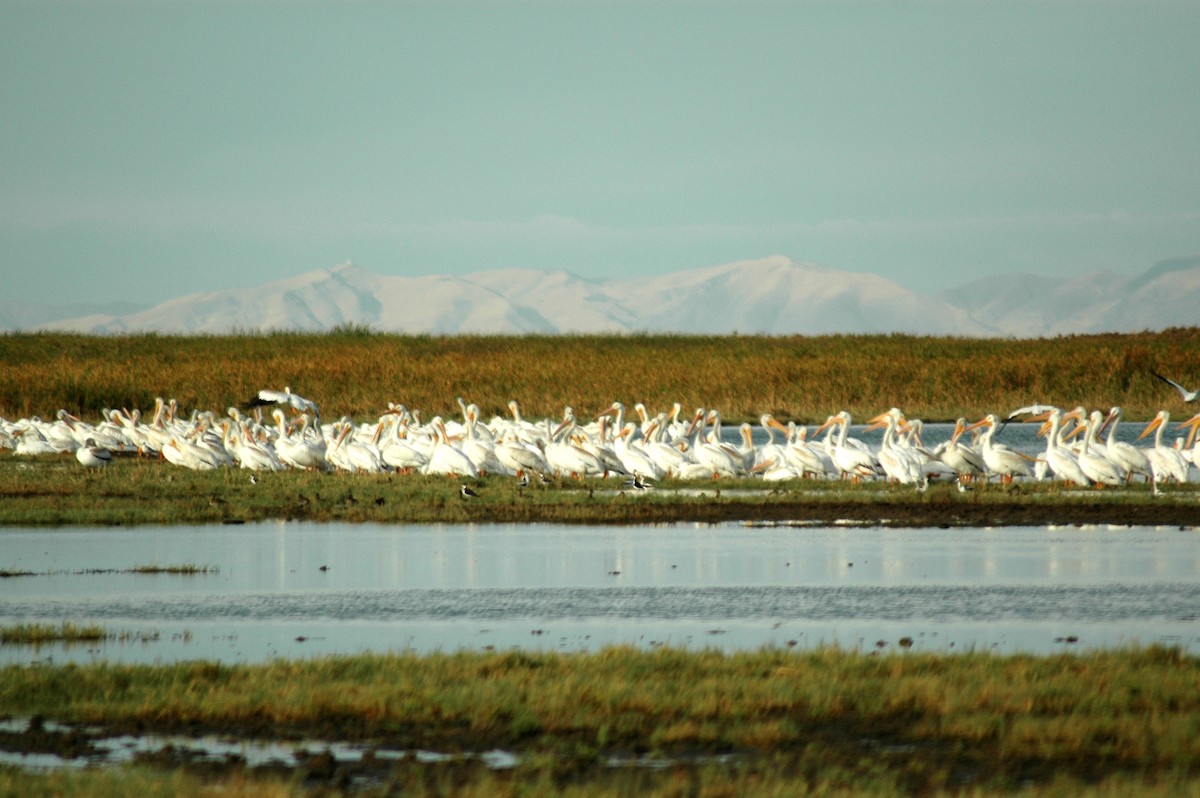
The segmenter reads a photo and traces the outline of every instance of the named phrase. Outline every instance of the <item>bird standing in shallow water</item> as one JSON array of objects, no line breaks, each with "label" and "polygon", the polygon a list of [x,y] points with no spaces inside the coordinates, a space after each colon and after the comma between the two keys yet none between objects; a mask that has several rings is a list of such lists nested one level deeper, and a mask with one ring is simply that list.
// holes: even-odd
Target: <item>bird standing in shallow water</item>
[{"label": "bird standing in shallow water", "polygon": [[460,487],[460,494],[461,498],[466,499],[478,498],[479,494],[465,484],[461,484]]}]

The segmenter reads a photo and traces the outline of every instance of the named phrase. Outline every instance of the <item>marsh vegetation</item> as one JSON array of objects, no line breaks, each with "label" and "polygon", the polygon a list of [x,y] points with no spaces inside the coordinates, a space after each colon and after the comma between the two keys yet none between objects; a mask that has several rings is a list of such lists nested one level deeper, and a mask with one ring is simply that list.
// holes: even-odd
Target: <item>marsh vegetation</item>
[{"label": "marsh vegetation", "polygon": [[[128,732],[347,742],[373,753],[350,763],[326,756],[318,769],[311,759],[323,749],[311,744],[294,762],[255,769],[233,762],[192,770],[193,776],[236,784],[266,784],[286,795],[333,786],[381,795],[402,787],[423,795],[453,792],[606,795],[633,788],[655,794],[787,794],[790,789],[876,794],[1044,794],[1195,790],[1200,749],[1200,667],[1194,659],[1164,648],[1044,657],[966,654],[950,657],[905,653],[874,655],[830,649],[801,653],[769,650],[737,654],[615,648],[591,654],[513,652],[340,657],[254,666],[223,666],[200,662],[161,666],[7,668],[0,672],[0,704],[8,715],[55,718],[84,757],[90,736]],[[462,758],[422,763],[381,755],[418,749],[462,755],[500,749],[515,755],[514,767],[496,771]],[[176,779],[136,771],[104,780]],[[35,786],[49,777],[11,777]]]},{"label": "marsh vegetation", "polygon": [[245,401],[261,388],[288,386],[319,402],[324,417],[375,418],[393,401],[421,410],[426,417],[457,414],[456,397],[478,404],[485,416],[504,413],[509,400],[518,399],[531,417],[557,416],[570,404],[583,419],[596,415],[615,400],[665,411],[675,402],[718,409],[729,421],[752,420],[769,411],[784,421],[817,422],[843,409],[863,418],[897,406],[913,417],[933,421],[1000,413],[1034,402],[1095,408],[1123,405],[1129,418],[1147,420],[1161,407],[1181,408],[1177,394],[1151,374],[1194,374],[1194,353],[1200,350],[1200,326],[1154,333],[1085,335],[1031,340],[938,338],[899,335],[837,336],[404,336],[353,329],[326,333],[183,337],[152,335],[92,336],[65,334],[9,334],[0,336],[0,417],[53,416],[60,408],[91,419],[104,408],[152,408],[156,397],[175,398],[182,407],[217,411]]}]

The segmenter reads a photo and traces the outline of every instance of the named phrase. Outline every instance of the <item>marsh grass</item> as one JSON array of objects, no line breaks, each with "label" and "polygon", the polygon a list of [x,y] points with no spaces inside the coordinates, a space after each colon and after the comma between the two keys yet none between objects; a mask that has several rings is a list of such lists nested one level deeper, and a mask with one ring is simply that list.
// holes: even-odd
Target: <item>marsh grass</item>
[{"label": "marsh grass", "polygon": [[[9,667],[0,670],[0,712],[117,728],[174,731],[186,728],[271,738],[344,739],[408,749],[476,752],[498,747],[520,753],[523,775],[557,787],[594,783],[602,795],[646,774],[615,774],[601,764],[612,754],[689,759],[699,764],[669,769],[690,784],[700,773],[742,790],[758,779],[783,791],[804,783],[880,795],[953,792],[965,785],[1008,791],[1024,786],[1049,795],[1055,787],[1090,785],[1195,786],[1200,758],[1200,663],[1172,648],[1153,648],[1046,657],[904,653],[869,654],[833,648],[807,652],[772,650],[742,653],[614,648],[588,654],[533,652],[364,655],[244,666],[196,662],[157,666],[116,665]],[[477,774],[478,784],[505,784],[504,775]],[[673,781],[651,778],[644,786],[663,789]],[[711,757],[732,754],[730,764]]]},{"label": "marsh grass", "polygon": [[[199,795],[215,798],[303,798],[309,796],[352,795],[364,798],[400,795],[418,798],[453,795],[462,798],[676,798],[687,795],[699,798],[793,798],[812,795],[827,798],[898,798],[915,794],[886,771],[872,774],[865,760],[857,770],[826,767],[811,761],[811,754],[798,763],[788,759],[730,765],[712,764],[696,767],[681,765],[659,769],[631,768],[594,768],[584,772],[563,769],[553,760],[523,765],[510,772],[493,772],[484,768],[400,763],[394,767],[385,784],[367,784],[347,792],[321,784],[307,784],[301,779],[243,772],[220,776],[177,770],[164,772],[144,766],[45,773],[0,770],[0,794],[36,798],[60,798],[71,795],[100,798],[189,798]],[[1122,798],[1133,794],[1145,798],[1174,798],[1200,795],[1200,780],[1176,773],[1160,777],[1123,774],[1092,781],[1063,773],[1042,784],[934,789],[915,793],[936,798],[944,796],[1020,796],[1024,798]]]},{"label": "marsh grass", "polygon": [[1109,522],[1140,523],[1137,513],[1174,507],[1186,514],[1200,505],[1200,485],[1170,485],[1157,500],[1140,483],[1121,490],[1072,489],[1055,484],[1026,484],[1011,488],[992,484],[960,495],[951,485],[934,485],[921,495],[908,486],[804,480],[782,483],[730,480],[687,482],[664,480],[650,493],[624,491],[620,480],[553,480],[550,485],[520,489],[511,478],[491,477],[471,481],[480,498],[467,502],[459,497],[460,480],[437,476],[385,474],[342,475],[300,471],[260,473],[256,484],[239,468],[197,473],[151,459],[121,457],[100,473],[81,468],[70,455],[28,458],[0,452],[0,525],[118,525],[251,522],[270,519],[390,523],[543,522],[566,523],[652,523],[801,518],[825,508],[860,508],[865,518],[919,510],[926,512],[925,525],[938,515],[1021,504],[1067,511],[1085,509],[1106,517]]},{"label": "marsh grass", "polygon": [[79,625],[72,622],[64,622],[58,625],[35,623],[29,623],[0,627],[0,644],[9,645],[39,645],[58,642],[97,642],[113,636],[97,625]]},{"label": "marsh grass", "polygon": [[644,402],[652,411],[669,410],[673,402],[719,409],[727,420],[755,420],[764,412],[808,424],[845,408],[862,418],[898,405],[914,418],[947,420],[1009,410],[1033,402],[1104,408],[1120,403],[1130,419],[1148,419],[1161,408],[1184,411],[1176,393],[1150,373],[1194,374],[1194,353],[1200,349],[1200,326],[1156,333],[1087,335],[1025,340],[943,338],[899,335],[803,337],[634,335],[624,336],[402,336],[349,328],[328,333],[212,336],[94,336],[44,333],[0,335],[0,417],[51,416],[62,408],[91,419],[105,407],[152,408],[155,397],[176,398],[183,409],[216,410],[242,403],[261,388],[287,385],[320,403],[324,417],[376,418],[393,401],[421,410],[425,417],[458,415],[456,396],[479,404],[485,417],[507,413],[507,401],[518,399],[529,417],[559,416],[567,404],[584,419],[615,401]]},{"label": "marsh grass", "polygon": [[153,564],[138,565],[126,571],[130,573],[148,575],[161,574],[184,575],[192,575],[214,573],[218,571],[217,567],[210,565],[204,565],[191,563],[165,565]]}]

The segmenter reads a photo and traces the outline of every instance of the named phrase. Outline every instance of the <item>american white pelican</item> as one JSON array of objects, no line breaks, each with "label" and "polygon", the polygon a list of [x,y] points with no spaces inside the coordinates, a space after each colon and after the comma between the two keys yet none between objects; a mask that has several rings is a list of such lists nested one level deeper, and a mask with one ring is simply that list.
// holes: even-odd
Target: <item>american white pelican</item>
[{"label": "american white pelican", "polygon": [[1116,440],[1116,435],[1119,424],[1123,421],[1123,409],[1118,406],[1113,406],[1110,411],[1104,425],[1110,426],[1106,440],[1106,449],[1108,458],[1124,469],[1130,479],[1135,474],[1140,474],[1145,477],[1146,481],[1154,484],[1153,466],[1143,450],[1129,443]]},{"label": "american white pelican", "polygon": [[259,471],[263,470],[276,471],[284,470],[286,466],[281,460],[274,446],[267,445],[258,439],[248,422],[242,421],[238,425],[236,430],[230,429],[225,436],[226,446],[233,454],[240,467],[244,469]]},{"label": "american white pelican", "polygon": [[1093,450],[1091,446],[1104,417],[1099,410],[1092,412],[1084,426],[1082,447],[1077,456],[1078,464],[1083,471],[1097,486],[1122,484],[1126,478],[1126,471],[1111,460],[1099,449]]},{"label": "american white pelican", "polygon": [[840,470],[834,462],[826,448],[807,441],[807,427],[797,426],[794,421],[788,423],[786,428],[772,417],[769,422],[776,428],[786,432],[786,442],[783,448],[786,461],[792,468],[800,472],[802,477],[814,477],[831,478],[840,475]]},{"label": "american white pelican", "polygon": [[467,417],[464,434],[460,448],[472,462],[480,474],[500,474],[508,476],[515,476],[515,471],[507,466],[497,456],[491,431],[485,426],[478,423],[478,408],[472,405],[466,409]]},{"label": "american white pelican", "polygon": [[95,440],[88,438],[75,452],[75,456],[79,463],[86,468],[101,469],[107,466],[111,461],[113,456],[110,450],[96,445]]},{"label": "american white pelican", "polygon": [[444,421],[440,417],[436,417],[429,423],[436,434],[434,445],[428,461],[422,471],[428,474],[439,474],[457,476],[469,476],[477,479],[479,474],[475,465],[463,451],[451,445]]},{"label": "american white pelican", "polygon": [[1178,383],[1156,372],[1152,372],[1158,379],[1170,385],[1178,391],[1184,403],[1189,403],[1196,402],[1200,395],[1200,389],[1194,390],[1189,390]]},{"label": "american white pelican", "polygon": [[58,454],[61,450],[52,445],[36,427],[29,426],[15,437],[16,441],[14,448],[14,453],[20,455],[35,455]]},{"label": "american white pelican", "polygon": [[599,475],[605,472],[605,466],[596,455],[578,446],[572,437],[577,425],[572,408],[568,407],[564,412],[564,418],[560,425],[551,432],[545,448],[545,458],[550,468],[556,475],[569,474],[573,477],[579,479],[589,475]]},{"label": "american white pelican", "polygon": [[270,405],[285,406],[292,408],[296,413],[308,413],[315,417],[319,417],[318,408],[315,402],[291,392],[290,387],[286,386],[283,391],[268,389],[261,390],[253,397],[245,403],[244,408],[249,409]]},{"label": "american white pelican", "polygon": [[644,432],[644,438],[642,449],[651,460],[656,464],[663,475],[678,475],[690,461],[681,448],[687,444],[674,445],[666,441],[664,428],[666,421],[665,413],[661,418],[653,419]]},{"label": "american white pelican", "polygon": [[1139,437],[1139,441],[1154,432],[1155,442],[1152,448],[1145,450],[1147,456],[1151,461],[1156,479],[1161,482],[1173,479],[1181,483],[1188,481],[1188,463],[1180,451],[1162,444],[1163,434],[1170,418],[1169,411],[1160,410]]},{"label": "american white pelican", "polygon": [[514,432],[504,437],[495,445],[494,450],[497,459],[515,474],[525,477],[529,471],[544,473],[551,471],[550,467],[540,449],[533,445],[522,441]]},{"label": "american white pelican", "polygon": [[892,409],[871,419],[867,431],[883,428],[884,433],[880,448],[877,454],[877,459],[888,480],[904,484],[924,484],[924,478],[921,468],[921,463],[896,444],[896,435],[899,424],[903,421],[903,415],[897,407]]},{"label": "american white pelican", "polygon": [[844,410],[828,419],[816,432],[817,435],[825,429],[835,427],[839,427],[836,438],[827,438],[828,452],[843,478],[849,476],[856,482],[867,476],[876,476],[882,474],[881,466],[873,453],[850,441],[848,435],[852,420],[850,413]]},{"label": "american white pelican", "polygon": [[275,440],[275,450],[281,461],[294,468],[305,469],[324,469],[328,464],[326,458],[326,442],[318,435],[307,435],[308,416],[301,416],[301,431],[294,436],[285,422],[284,412],[277,408],[271,413],[278,426],[278,433]]},{"label": "american white pelican", "polygon": [[966,428],[966,431],[986,427],[980,439],[981,453],[989,474],[997,474],[1004,483],[1011,483],[1015,477],[1033,477],[1030,465],[1036,458],[1031,458],[993,440],[999,424],[999,418],[994,414],[988,414],[985,418]]},{"label": "american white pelican", "polygon": [[75,439],[80,446],[85,445],[88,439],[93,440],[93,445],[110,450],[122,451],[129,445],[126,437],[117,429],[112,428],[111,423],[106,423],[104,430],[83,421],[62,408],[57,412],[57,417]]},{"label": "american white pelican", "polygon": [[392,416],[383,421],[385,430],[379,441],[380,452],[386,464],[396,470],[405,473],[411,473],[420,469],[428,462],[428,456],[407,439],[408,430],[404,423]]},{"label": "american white pelican", "polygon": [[1197,437],[1197,434],[1200,429],[1200,412],[1189,419],[1179,423],[1178,428],[1191,427],[1181,452],[1195,467],[1200,468],[1200,441]]},{"label": "american white pelican", "polygon": [[960,481],[973,479],[986,473],[986,466],[981,451],[959,440],[967,427],[966,420],[960,417],[956,420],[955,429],[949,440],[929,451],[928,454],[946,465],[956,473]]},{"label": "american white pelican", "polygon": [[172,436],[162,448],[161,453],[164,459],[173,464],[193,470],[215,470],[225,465],[209,448],[193,443],[185,438]]},{"label": "american white pelican", "polygon": [[634,422],[630,421],[625,423],[621,429],[617,432],[612,445],[612,449],[619,459],[627,473],[656,480],[662,479],[665,473],[643,448],[636,445],[632,439],[638,428]]},{"label": "american white pelican", "polygon": [[1057,478],[1081,486],[1091,485],[1091,480],[1083,470],[1074,454],[1062,445],[1061,432],[1063,413],[1059,408],[1052,408],[1039,416],[1035,416],[1034,420],[1044,417],[1044,423],[1038,434],[1047,436],[1047,445],[1044,458],[1051,473]]},{"label": "american white pelican", "polygon": [[695,463],[702,466],[708,475],[713,479],[721,477],[737,477],[745,474],[741,456],[733,454],[723,446],[709,442],[704,436],[704,430],[706,415],[703,409],[698,409],[694,418],[692,426],[692,443],[691,452]]},{"label": "american white pelican", "polygon": [[387,466],[376,443],[377,438],[369,442],[357,440],[357,430],[349,420],[344,419],[338,423],[332,442],[327,445],[326,458],[337,470],[353,473],[374,473],[386,471]]},{"label": "american white pelican", "polygon": [[613,442],[609,440],[608,425],[609,419],[602,414],[597,420],[598,429],[595,437],[585,434],[576,436],[578,445],[595,455],[600,461],[604,469],[603,476],[616,475],[625,477],[629,473],[613,447]]}]

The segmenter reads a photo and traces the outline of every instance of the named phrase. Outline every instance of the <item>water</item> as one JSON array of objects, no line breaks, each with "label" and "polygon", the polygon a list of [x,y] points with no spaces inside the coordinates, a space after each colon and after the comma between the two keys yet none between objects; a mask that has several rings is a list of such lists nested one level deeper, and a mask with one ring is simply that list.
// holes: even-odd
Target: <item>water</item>
[{"label": "water", "polygon": [[[589,651],[608,645],[714,647],[727,650],[828,645],[869,649],[911,637],[913,650],[942,651],[980,650],[1045,652],[1160,642],[1200,651],[1200,534],[1171,528],[1016,528],[964,530],[741,526],[573,527],[553,525],[393,526],[269,522],[254,525],[0,531],[0,568],[37,573],[0,580],[0,626],[26,622],[96,624],[125,638],[98,643],[0,646],[0,662],[168,662],[184,659],[253,662],[339,653],[524,648]],[[216,570],[194,575],[120,573],[138,565],[208,565]]]}]

